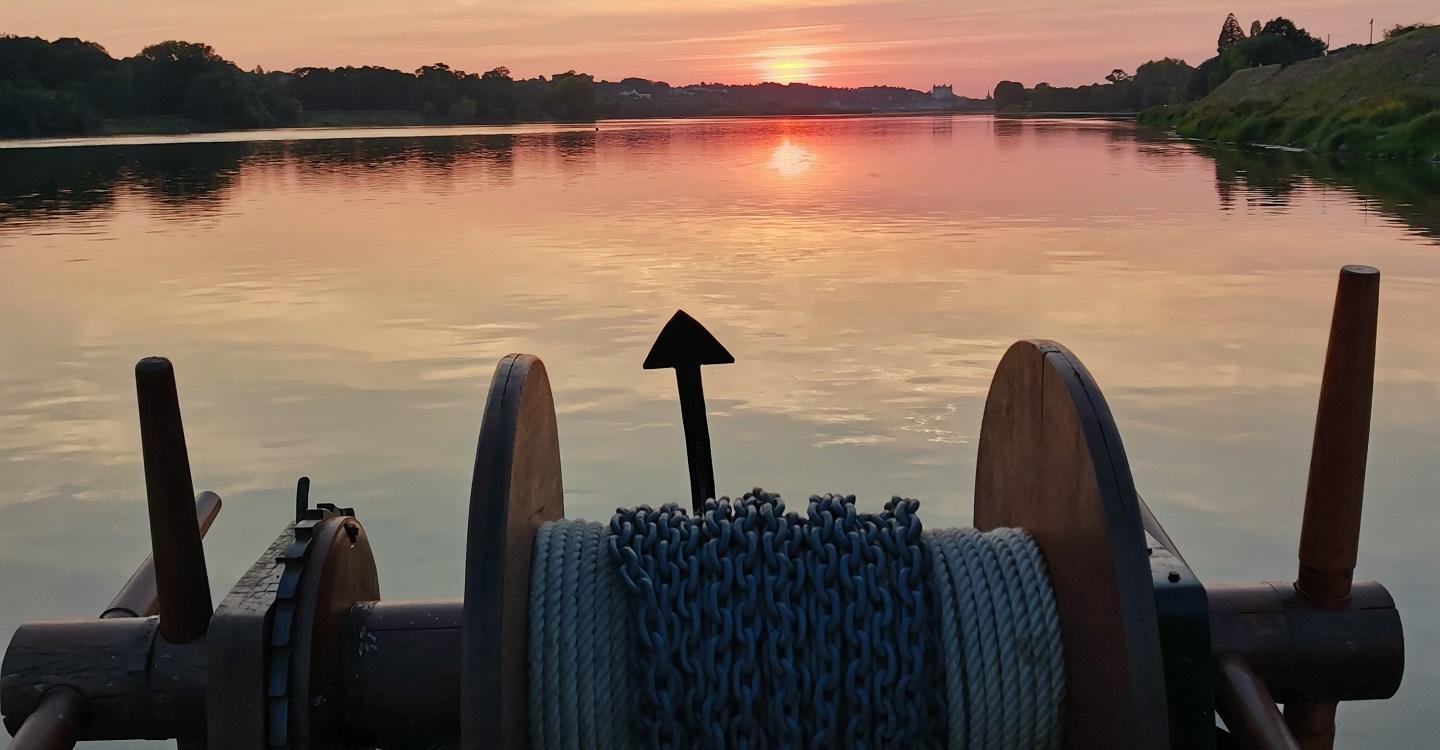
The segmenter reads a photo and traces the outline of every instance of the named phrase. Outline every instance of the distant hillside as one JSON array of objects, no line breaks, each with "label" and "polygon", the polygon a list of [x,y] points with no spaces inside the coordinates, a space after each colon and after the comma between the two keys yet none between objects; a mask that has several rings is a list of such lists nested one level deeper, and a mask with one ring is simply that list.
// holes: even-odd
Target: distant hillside
[{"label": "distant hillside", "polygon": [[1355,47],[1289,65],[1273,65],[1239,70],[1202,99],[1189,104],[1151,109],[1141,116],[1142,122],[1174,128],[1182,136],[1230,142],[1290,146],[1318,152],[1337,152],[1386,157],[1440,160],[1440,27],[1422,28],[1369,47]]}]

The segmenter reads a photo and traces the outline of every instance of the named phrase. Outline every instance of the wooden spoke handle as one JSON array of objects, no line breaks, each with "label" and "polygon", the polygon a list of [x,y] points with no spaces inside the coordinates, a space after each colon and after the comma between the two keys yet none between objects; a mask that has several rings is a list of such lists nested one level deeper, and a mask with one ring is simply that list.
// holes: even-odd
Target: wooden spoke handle
[{"label": "wooden spoke handle", "polygon": [[182,423],[173,366],[163,357],[148,357],[137,363],[135,370],[141,437],[159,612],[161,636],[172,643],[187,643],[205,634],[213,610],[200,532],[192,504],[195,497]]},{"label": "wooden spoke handle", "polygon": [[[1298,593],[1314,605],[1325,608],[1343,608],[1349,602],[1358,550],[1372,403],[1380,273],[1370,266],[1346,265],[1340,272],[1319,398],[1299,550],[1299,568],[1295,586]],[[1295,702],[1286,706],[1285,718],[1305,750],[1328,750],[1333,747],[1335,702]]]},{"label": "wooden spoke handle", "polygon": [[1225,721],[1226,726],[1246,747],[1261,750],[1299,750],[1299,746],[1278,709],[1269,689],[1242,658],[1233,654],[1226,654],[1217,659],[1217,710]]},{"label": "wooden spoke handle", "polygon": [[42,700],[39,706],[20,727],[8,745],[8,750],[68,750],[74,747],[88,708],[85,698],[76,690],[66,687],[57,687],[50,690]]},{"label": "wooden spoke handle", "polygon": [[[100,616],[101,620],[119,617],[147,617],[159,613],[160,600],[158,592],[154,556],[150,555],[143,560]],[[218,514],[222,505],[221,498],[213,492],[205,491],[198,494],[195,499],[195,513],[200,535],[205,536]]]},{"label": "wooden spoke handle", "polygon": [[[212,610],[202,540],[221,508],[221,498],[211,491],[194,494],[181,420],[173,369],[168,359],[152,357],[139,361],[135,370],[153,554],[146,557],[99,616],[101,620],[160,614],[159,634],[175,644],[193,640],[204,635]],[[86,697],[74,688],[62,685],[51,688],[15,731],[8,750],[69,750],[84,730],[89,707]]]}]

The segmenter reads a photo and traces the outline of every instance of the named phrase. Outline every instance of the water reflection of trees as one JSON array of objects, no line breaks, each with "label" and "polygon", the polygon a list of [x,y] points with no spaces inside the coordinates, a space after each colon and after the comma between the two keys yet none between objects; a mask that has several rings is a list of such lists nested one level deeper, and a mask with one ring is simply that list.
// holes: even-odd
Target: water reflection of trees
[{"label": "water reflection of trees", "polygon": [[[256,142],[73,147],[0,150],[0,225],[7,221],[83,215],[109,211],[123,194],[143,197],[163,217],[187,218],[221,209],[245,172],[293,167],[299,180],[323,190],[336,180],[394,179],[393,170],[414,169],[421,179],[461,177],[495,185],[510,184],[517,151],[542,158],[554,155],[563,171],[592,170],[600,142],[625,154],[638,147],[665,148],[674,136],[694,140],[738,136],[744,129],[699,125],[679,132],[664,128],[639,128],[597,132],[589,129],[527,135],[477,135]],[[1347,190],[1369,200],[1373,209],[1406,223],[1422,236],[1440,240],[1440,166],[1403,162],[1335,159],[1288,152],[1193,146],[1214,163],[1215,187],[1223,209],[1242,203],[1282,210],[1297,192],[1320,185]],[[1154,131],[1117,126],[1109,129],[1097,125],[1095,130],[1112,140],[1123,140],[1153,162],[1185,153],[1189,149]],[[1018,145],[1030,129],[1041,134],[1048,132],[1049,124],[999,118],[990,121],[995,145],[1005,151]],[[946,137],[949,120],[940,128],[932,124],[932,136]],[[868,124],[883,128],[884,120]]]},{"label": "water reflection of trees", "polygon": [[0,151],[0,221],[80,215],[109,210],[122,192],[132,191],[147,198],[163,212],[182,208],[188,211],[218,209],[240,172],[248,151],[247,143],[187,144],[183,147],[150,145],[134,146],[19,149]]},{"label": "water reflection of trees", "polygon": [[563,171],[568,173],[587,172],[594,168],[596,161],[596,132],[592,130],[583,131],[561,131],[554,134],[550,145],[559,158]]},{"label": "water reflection of trees", "polygon": [[[512,180],[517,135],[475,135],[425,138],[375,138],[281,142],[243,142],[18,149],[0,150],[0,222],[82,216],[111,210],[121,195],[142,196],[161,217],[191,218],[220,210],[243,174],[293,165],[301,178],[323,181],[386,174],[395,169],[417,169],[427,178],[463,173],[502,184]],[[572,157],[594,149],[593,132],[555,144],[539,144],[539,148],[555,148]]]},{"label": "water reflection of trees", "polygon": [[1371,201],[1371,208],[1403,222],[1420,235],[1440,240],[1440,166],[1421,163],[1378,160],[1349,160],[1273,150],[1247,150],[1206,146],[1198,148],[1214,161],[1216,190],[1223,209],[1232,207],[1239,201],[1280,208],[1285,207],[1298,191],[1312,189],[1317,184],[1350,191]]},{"label": "water reflection of trees", "polygon": [[226,197],[239,175],[250,150],[248,143],[204,143],[177,147],[166,145],[139,146],[125,149],[127,157],[123,171],[128,183],[136,188],[167,213],[178,211],[210,213],[220,210]]},{"label": "water reflection of trees", "polygon": [[0,152],[0,222],[16,218],[42,218],[48,215],[81,214],[105,209],[113,204],[116,185],[121,181],[122,161],[119,150],[101,149],[60,148],[56,149],[23,149]]},{"label": "water reflection of trees", "polygon": [[1025,124],[1022,120],[997,116],[991,121],[992,133],[996,145],[1003,150],[1009,150],[1019,145],[1020,140],[1024,133]]}]

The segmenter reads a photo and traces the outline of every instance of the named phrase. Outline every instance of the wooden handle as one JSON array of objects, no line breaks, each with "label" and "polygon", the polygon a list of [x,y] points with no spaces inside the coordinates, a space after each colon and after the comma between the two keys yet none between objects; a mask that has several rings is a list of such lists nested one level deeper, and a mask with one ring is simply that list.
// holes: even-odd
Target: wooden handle
[{"label": "wooden handle", "polygon": [[201,538],[194,508],[195,499],[172,364],[164,358],[150,356],[136,364],[135,372],[153,556],[159,606],[161,636],[171,643],[186,643],[205,634],[213,610]]},{"label": "wooden handle", "polygon": [[1357,557],[1373,390],[1380,272],[1369,266],[1345,266],[1340,272],[1317,414],[1299,551],[1299,573],[1295,585],[1303,595],[1321,606],[1340,607],[1348,600]]},{"label": "wooden handle", "polygon": [[[1349,264],[1340,271],[1318,406],[1299,550],[1299,569],[1294,588],[1302,597],[1317,606],[1334,609],[1343,608],[1350,599],[1354,570],[1357,560],[1372,403],[1380,274],[1376,268]],[[1287,703],[1285,718],[1304,750],[1328,750],[1333,746],[1336,703],[1332,701]]]},{"label": "wooden handle", "polygon": [[1238,738],[1244,747],[1262,750],[1301,750],[1278,709],[1267,687],[1242,658],[1234,654],[1224,654],[1217,661],[1217,708],[1230,732]]},{"label": "wooden handle", "polygon": [[1286,704],[1284,716],[1287,724],[1293,732],[1301,750],[1331,750],[1334,744],[1336,729],[1335,719],[1337,703],[1332,702],[1314,702]]},{"label": "wooden handle", "polygon": [[[100,616],[101,620],[121,617],[146,617],[157,614],[159,610],[159,598],[153,556],[147,556],[132,574]],[[203,491],[195,497],[195,511],[201,537],[207,533],[222,506],[221,498],[213,492]]]},{"label": "wooden handle", "polygon": [[39,706],[25,720],[9,743],[8,750],[68,750],[75,746],[83,719],[88,709],[85,698],[76,690],[64,686],[52,688],[41,701]]}]

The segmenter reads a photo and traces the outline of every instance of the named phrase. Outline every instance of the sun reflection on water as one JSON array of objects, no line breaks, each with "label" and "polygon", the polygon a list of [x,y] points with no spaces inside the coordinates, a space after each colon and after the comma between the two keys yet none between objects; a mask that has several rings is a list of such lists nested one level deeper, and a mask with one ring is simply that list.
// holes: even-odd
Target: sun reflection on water
[{"label": "sun reflection on water", "polygon": [[774,149],[768,162],[767,166],[785,177],[797,177],[808,171],[813,165],[815,161],[815,156],[813,152],[803,146],[795,144],[786,138]]}]

